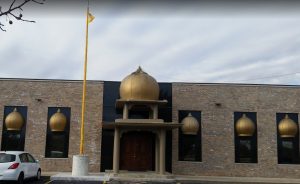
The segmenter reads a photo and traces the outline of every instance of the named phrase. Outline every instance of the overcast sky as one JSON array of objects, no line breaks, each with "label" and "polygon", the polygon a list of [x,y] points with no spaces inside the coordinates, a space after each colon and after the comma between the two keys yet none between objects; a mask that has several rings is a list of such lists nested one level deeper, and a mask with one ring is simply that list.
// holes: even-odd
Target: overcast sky
[{"label": "overcast sky", "polygon": [[[112,3],[101,1],[92,0],[90,9],[95,19],[90,25],[89,41],[88,72],[87,78],[91,80],[107,80],[120,81],[127,75],[137,69],[139,65],[148,73],[161,82],[239,83],[300,84],[300,4],[292,1],[266,1],[262,3],[255,1],[199,1],[186,1],[185,3],[173,1],[157,1],[151,3],[144,1],[127,2],[123,1]],[[3,16],[1,20],[8,32],[0,32],[0,78],[69,79],[81,80],[83,76],[84,48],[85,40],[85,16],[86,4],[84,0],[79,3],[59,3],[55,1],[47,0],[43,6],[34,4],[24,7],[23,17],[37,21],[33,23],[15,22],[10,26]]]}]

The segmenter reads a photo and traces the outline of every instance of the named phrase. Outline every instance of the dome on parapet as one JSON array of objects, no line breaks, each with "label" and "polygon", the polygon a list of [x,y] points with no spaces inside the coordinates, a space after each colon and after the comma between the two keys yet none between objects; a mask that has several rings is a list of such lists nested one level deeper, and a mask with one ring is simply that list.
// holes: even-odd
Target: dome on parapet
[{"label": "dome on parapet", "polygon": [[280,137],[285,138],[295,137],[295,135],[296,135],[298,131],[298,127],[296,123],[291,119],[290,119],[288,115],[286,114],[284,119],[281,120],[278,125],[278,129],[279,131]]},{"label": "dome on parapet", "polygon": [[52,132],[60,132],[64,131],[65,127],[66,127],[67,121],[66,117],[62,112],[61,114],[60,109],[58,109],[57,112],[52,115],[49,121],[49,125]]},{"label": "dome on parapet", "polygon": [[252,136],[254,134],[255,130],[255,125],[253,121],[246,116],[246,114],[242,114],[244,115],[236,122],[235,128],[238,135],[239,136]]},{"label": "dome on parapet", "polygon": [[13,112],[10,113],[6,116],[5,121],[6,128],[7,130],[18,131],[21,129],[24,123],[24,120],[22,116],[17,110],[18,109],[14,108]]},{"label": "dome on parapet", "polygon": [[120,96],[122,100],[158,100],[159,98],[159,86],[156,80],[145,72],[139,67],[137,70],[123,79],[120,86]]},{"label": "dome on parapet", "polygon": [[191,113],[189,113],[188,116],[187,116],[182,120],[182,124],[183,124],[181,128],[183,133],[183,134],[190,135],[197,135],[199,128],[199,124],[196,118],[191,115]]}]

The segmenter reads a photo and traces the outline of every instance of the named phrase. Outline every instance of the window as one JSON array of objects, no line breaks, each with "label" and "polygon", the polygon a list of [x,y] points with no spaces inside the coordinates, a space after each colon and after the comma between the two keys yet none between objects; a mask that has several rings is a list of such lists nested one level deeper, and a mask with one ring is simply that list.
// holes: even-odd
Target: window
[{"label": "window", "polygon": [[200,121],[201,119],[201,112],[199,111],[179,111],[179,122],[182,123],[185,118],[189,116],[189,112],[197,121],[199,126],[197,131],[193,133],[187,133],[183,132],[182,128],[179,129],[179,160],[182,161],[200,161],[202,160],[201,149],[201,125]]},{"label": "window", "polygon": [[276,120],[277,128],[277,141],[278,159],[278,163],[281,164],[299,164],[299,137],[298,118],[298,114],[294,113],[277,113],[276,116],[277,122]]},{"label": "window", "polygon": [[[49,107],[48,110],[47,134],[46,143],[46,148],[45,157],[52,158],[67,158],[68,156],[69,139],[70,123],[70,108],[66,107]],[[62,129],[56,129],[62,127],[61,124],[64,124]],[[51,118],[55,117],[56,116],[55,120],[51,119]]]},{"label": "window", "polygon": [[23,163],[30,162],[28,160],[28,156],[27,158],[26,153],[22,153],[24,154],[20,154],[19,157],[21,162]]},{"label": "window", "polygon": [[1,153],[0,154],[0,163],[4,163],[13,162],[16,160],[16,156],[11,154]]},{"label": "window", "polygon": [[3,124],[2,137],[1,150],[4,151],[24,151],[25,137],[26,129],[27,109],[27,107],[23,106],[5,106],[4,109]]},{"label": "window", "polygon": [[257,163],[257,132],[256,113],[254,112],[234,112],[234,123],[235,150],[235,162],[238,163]]},{"label": "window", "polygon": [[28,160],[30,163],[35,163],[36,162],[34,158],[32,158],[34,157],[29,154],[27,154]]}]

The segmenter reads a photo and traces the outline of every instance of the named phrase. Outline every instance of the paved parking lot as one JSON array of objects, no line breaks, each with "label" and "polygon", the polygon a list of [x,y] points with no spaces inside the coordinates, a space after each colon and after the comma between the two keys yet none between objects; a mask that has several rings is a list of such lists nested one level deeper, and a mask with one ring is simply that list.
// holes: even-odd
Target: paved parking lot
[{"label": "paved parking lot", "polygon": [[102,182],[96,181],[87,181],[89,182],[85,181],[70,181],[72,182],[68,181],[53,181],[48,184],[71,184],[69,183],[76,184],[102,184]]},{"label": "paved parking lot", "polygon": [[[33,179],[26,180],[25,179],[24,184],[44,184],[49,182],[50,180],[50,176],[42,176],[41,179],[42,180],[36,181]],[[6,184],[15,183],[15,182],[0,181],[0,184]]]},{"label": "paved parking lot", "polygon": [[41,180],[37,181],[32,180],[28,180],[23,183],[27,184],[44,184],[50,181],[50,177],[49,176],[45,177],[47,176],[43,176],[42,175]]}]

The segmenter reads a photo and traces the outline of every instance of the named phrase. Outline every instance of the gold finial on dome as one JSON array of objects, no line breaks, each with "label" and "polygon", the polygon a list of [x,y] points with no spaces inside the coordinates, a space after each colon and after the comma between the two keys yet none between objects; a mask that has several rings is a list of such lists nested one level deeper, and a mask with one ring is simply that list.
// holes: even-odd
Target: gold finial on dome
[{"label": "gold finial on dome", "polygon": [[182,124],[183,124],[181,128],[183,133],[183,134],[190,135],[197,135],[199,128],[199,124],[196,118],[191,115],[193,114],[189,113],[188,116],[187,116],[182,120]]},{"label": "gold finial on dome", "polygon": [[278,129],[279,131],[280,137],[285,138],[290,138],[295,137],[295,136],[298,132],[298,128],[297,123],[295,123],[292,119],[291,120],[287,114],[286,114],[284,119],[281,120],[278,125]]},{"label": "gold finial on dome", "polygon": [[22,127],[24,123],[24,120],[22,116],[17,110],[17,108],[14,108],[13,112],[10,113],[6,116],[5,121],[6,129],[10,131],[17,131],[21,130]]},{"label": "gold finial on dome", "polygon": [[235,125],[235,130],[236,128],[237,135],[242,137],[245,136],[253,136],[253,135],[255,131],[255,125],[253,121],[249,118],[245,115],[247,114],[243,114],[241,118],[239,119],[238,120]]},{"label": "gold finial on dome", "polygon": [[154,78],[143,71],[141,67],[139,67],[136,71],[132,73],[123,79],[120,86],[120,93],[121,99],[126,100],[158,100],[159,98],[159,86],[157,82]]},{"label": "gold finial on dome", "polygon": [[66,117],[62,112],[61,114],[59,107],[57,111],[57,112],[52,115],[49,121],[49,125],[52,132],[60,132],[64,131],[65,127],[66,127],[67,121]]},{"label": "gold finial on dome", "polygon": [[143,71],[140,65],[137,70],[134,72],[132,73],[147,73]]}]

